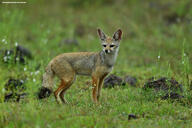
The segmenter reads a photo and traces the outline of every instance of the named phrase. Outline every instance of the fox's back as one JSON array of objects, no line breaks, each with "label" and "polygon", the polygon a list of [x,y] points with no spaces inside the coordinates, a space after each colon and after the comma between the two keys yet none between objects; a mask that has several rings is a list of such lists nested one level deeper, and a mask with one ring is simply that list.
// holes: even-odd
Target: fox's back
[{"label": "fox's back", "polygon": [[76,73],[77,74],[86,75],[90,75],[92,71],[93,70],[95,65],[95,61],[96,61],[98,57],[98,53],[96,52],[76,52],[72,53],[66,53],[56,56],[51,62],[51,63],[53,67],[54,68],[59,70],[60,69],[64,69],[61,67],[65,66],[63,67],[67,68],[66,65],[67,67],[66,63],[70,63],[68,64],[73,68]]}]

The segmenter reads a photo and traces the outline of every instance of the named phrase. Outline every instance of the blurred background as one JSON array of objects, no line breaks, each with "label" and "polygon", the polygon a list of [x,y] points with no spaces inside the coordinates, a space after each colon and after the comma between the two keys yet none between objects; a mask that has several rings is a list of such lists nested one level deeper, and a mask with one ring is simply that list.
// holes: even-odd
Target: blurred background
[{"label": "blurred background", "polygon": [[[123,37],[116,67],[121,67],[121,69],[115,68],[114,72],[125,74],[129,72],[139,76],[143,70],[144,74],[150,72],[152,69],[154,73],[166,75],[170,73],[172,77],[176,74],[182,75],[184,72],[191,73],[190,69],[192,56],[191,52],[192,46],[192,4],[191,0],[161,0],[157,1],[153,0],[98,0],[97,1],[89,0],[26,0],[27,4],[0,4],[0,49],[14,48],[16,43],[30,49],[34,58],[37,61],[29,63],[35,63],[38,61],[43,64],[42,70],[53,57],[63,52],[82,51],[97,51],[102,49],[97,35],[97,28],[101,28],[106,34],[111,35],[120,27],[123,31]],[[134,71],[138,69],[139,73]],[[5,44],[5,40],[8,42]]]}]

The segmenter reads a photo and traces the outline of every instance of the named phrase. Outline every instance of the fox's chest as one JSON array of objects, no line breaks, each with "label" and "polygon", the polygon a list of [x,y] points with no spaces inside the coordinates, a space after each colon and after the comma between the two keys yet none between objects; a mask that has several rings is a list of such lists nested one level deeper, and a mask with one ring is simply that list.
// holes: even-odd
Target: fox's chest
[{"label": "fox's chest", "polygon": [[104,65],[105,66],[97,66],[94,71],[94,75],[95,74],[99,76],[104,76],[102,75],[107,74],[111,72],[113,68],[113,66],[109,67]]}]

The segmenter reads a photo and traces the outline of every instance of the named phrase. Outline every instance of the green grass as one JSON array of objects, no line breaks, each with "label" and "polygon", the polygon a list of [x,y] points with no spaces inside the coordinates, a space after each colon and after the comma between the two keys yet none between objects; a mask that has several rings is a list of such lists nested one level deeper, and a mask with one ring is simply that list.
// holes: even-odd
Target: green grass
[{"label": "green grass", "polygon": [[[192,127],[192,92],[189,88],[189,84],[192,80],[192,56],[191,52],[192,46],[192,25],[191,21],[185,20],[178,23],[167,24],[164,18],[165,15],[175,13],[182,15],[186,14],[186,19],[191,18],[191,9],[185,14],[185,3],[187,6],[188,2],[176,2],[169,0],[171,6],[166,9],[160,8],[165,6],[168,2],[164,0],[160,2],[155,2],[160,4],[160,7],[150,7],[150,2],[146,1],[141,2],[137,0],[133,1],[107,4],[102,5],[102,1],[96,2],[92,5],[88,0],[79,5],[75,0],[71,2],[53,1],[48,2],[42,1],[29,1],[27,5],[6,5],[0,4],[0,49],[7,49],[14,48],[16,42],[21,45],[30,49],[33,55],[33,60],[29,60],[26,65],[0,62],[0,95],[1,99],[0,108],[0,127],[76,127],[124,127],[183,127],[188,128]],[[66,97],[70,103],[67,105],[59,105],[56,103],[53,95],[44,100],[38,100],[36,96],[38,90],[41,86],[42,75],[47,64],[55,56],[64,52],[87,51],[97,51],[101,50],[100,43],[96,31],[98,27],[102,28],[106,34],[111,34],[119,28],[123,29],[123,36],[117,61],[112,73],[122,77],[126,75],[130,75],[135,76],[138,80],[137,87],[134,88],[128,85],[124,87],[118,87],[110,89],[103,89],[99,105],[95,105],[91,99],[91,87],[85,84],[92,78],[88,77],[79,76],[76,81],[66,93]],[[184,85],[184,97],[181,101],[163,100],[155,96],[153,92],[142,90],[142,87],[147,80],[153,76],[157,78],[165,76],[170,78],[172,77]],[[28,97],[18,103],[12,102],[3,102],[3,98],[5,92],[3,88],[5,84],[10,77],[19,78],[27,78],[26,82]],[[79,42],[79,46],[71,45],[59,44],[61,40],[67,38],[76,38]],[[74,33],[76,26],[83,26],[85,33],[82,37],[76,36]],[[35,67],[41,63],[40,73],[35,76]],[[128,114],[136,114],[138,119],[128,120]],[[55,82],[55,89],[59,82],[58,78]],[[3,39],[7,41],[6,45]],[[113,2],[113,0],[108,1]]]}]

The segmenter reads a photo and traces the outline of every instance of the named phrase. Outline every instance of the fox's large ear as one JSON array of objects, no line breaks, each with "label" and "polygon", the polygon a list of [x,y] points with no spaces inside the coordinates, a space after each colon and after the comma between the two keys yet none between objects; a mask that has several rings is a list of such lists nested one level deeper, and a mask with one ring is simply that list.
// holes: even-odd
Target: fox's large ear
[{"label": "fox's large ear", "polygon": [[105,34],[102,30],[98,28],[97,31],[99,36],[101,40],[105,40],[106,39],[106,35]]},{"label": "fox's large ear", "polygon": [[123,30],[119,29],[114,33],[113,38],[113,39],[117,41],[120,40],[121,40],[122,32],[122,31]]}]

